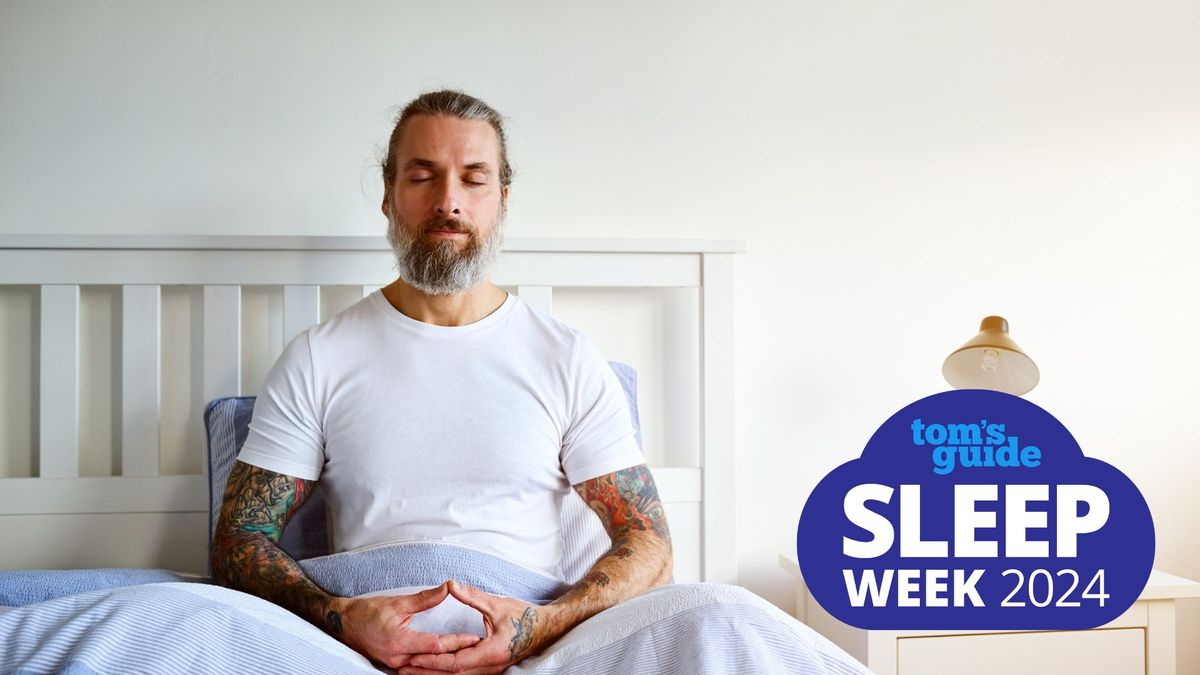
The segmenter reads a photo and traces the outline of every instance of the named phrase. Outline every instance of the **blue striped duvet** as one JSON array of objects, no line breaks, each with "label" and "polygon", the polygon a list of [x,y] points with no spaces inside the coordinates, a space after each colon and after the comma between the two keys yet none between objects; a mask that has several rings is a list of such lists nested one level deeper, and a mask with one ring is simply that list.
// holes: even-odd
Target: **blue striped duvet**
[{"label": "blue striped duvet", "polygon": [[191,583],[156,583],[78,594],[16,608],[0,614],[0,644],[4,645],[0,663],[1,673],[69,673],[83,675],[119,673],[377,673],[363,657],[291,613],[259,598],[216,586]]},{"label": "blue striped duvet", "polygon": [[[365,658],[283,608],[238,591],[197,583],[152,583],[73,594],[9,609],[0,608],[0,673],[77,673],[83,675],[118,673],[378,673]],[[588,619],[541,654],[510,668],[509,673],[569,674],[640,673],[797,673],[809,675],[858,675],[870,672],[821,636],[757,596],[737,586],[710,584],[676,584],[652,590]],[[454,577],[497,593],[511,584],[510,596],[542,601],[554,588],[551,580],[486,554],[447,545],[402,545],[303,561],[307,573],[332,592],[374,593],[398,585],[436,585],[442,583],[447,563],[469,561],[469,567],[457,569]],[[376,570],[379,583],[362,582],[367,569]],[[415,570],[429,569],[424,577]]]}]

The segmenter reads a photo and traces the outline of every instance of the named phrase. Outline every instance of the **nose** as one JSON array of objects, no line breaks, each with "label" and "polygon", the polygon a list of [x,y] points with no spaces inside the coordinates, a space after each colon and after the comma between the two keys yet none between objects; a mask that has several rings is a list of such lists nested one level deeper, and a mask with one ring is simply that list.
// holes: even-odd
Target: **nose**
[{"label": "nose", "polygon": [[460,196],[454,181],[447,180],[442,182],[440,192],[437,196],[437,201],[435,207],[436,215],[443,216],[456,216],[460,215]]}]

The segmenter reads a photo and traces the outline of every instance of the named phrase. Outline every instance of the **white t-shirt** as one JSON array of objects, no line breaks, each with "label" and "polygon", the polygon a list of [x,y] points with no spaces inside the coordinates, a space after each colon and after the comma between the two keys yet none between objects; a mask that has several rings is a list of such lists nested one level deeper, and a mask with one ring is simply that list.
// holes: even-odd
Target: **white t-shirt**
[{"label": "white t-shirt", "polygon": [[572,485],[643,462],[622,387],[605,359],[587,337],[510,294],[502,306],[476,323],[453,327],[430,325],[402,314],[378,291],[290,341],[263,381],[239,460],[268,470],[321,483],[330,513],[333,553],[401,541],[440,540],[475,547],[554,576],[561,555],[560,507]]}]

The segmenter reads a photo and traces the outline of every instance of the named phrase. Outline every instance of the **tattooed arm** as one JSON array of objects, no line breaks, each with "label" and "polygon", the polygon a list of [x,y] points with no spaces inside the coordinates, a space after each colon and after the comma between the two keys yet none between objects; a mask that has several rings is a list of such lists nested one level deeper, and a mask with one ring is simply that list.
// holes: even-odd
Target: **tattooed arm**
[{"label": "tattooed arm", "polygon": [[575,486],[575,490],[600,518],[613,542],[611,549],[595,563],[587,575],[567,592],[548,606],[552,618],[560,624],[563,632],[593,615],[618,603],[652,588],[664,585],[669,581],[673,568],[672,546],[665,514],[653,477],[645,463],[595,478]]},{"label": "tattooed arm", "polygon": [[405,665],[414,653],[443,653],[476,643],[479,639],[477,635],[458,634],[441,636],[413,631],[407,628],[412,615],[440,604],[450,592],[446,584],[417,594],[357,599],[332,596],[308,579],[296,561],[277,546],[285,524],[316,488],[316,482],[277,473],[238,461],[231,472],[213,541],[211,560],[214,577],[219,584],[253,594],[282,606],[313,623],[372,660],[393,668]]},{"label": "tattooed arm", "polygon": [[341,616],[332,607],[333,598],[306,577],[297,563],[277,546],[285,524],[312,493],[318,483],[277,473],[238,461],[232,469],[226,488],[210,554],[214,578],[219,584],[253,594],[283,606],[336,636],[341,631]]},{"label": "tattooed arm", "polygon": [[647,466],[642,464],[582,482],[573,488],[600,518],[613,541],[611,549],[596,562],[584,578],[552,603],[538,607],[515,599],[492,595],[453,581],[449,582],[449,592],[460,601],[483,613],[487,637],[476,646],[452,654],[414,656],[410,668],[401,668],[400,673],[427,673],[431,670],[476,674],[499,673],[512,664],[539,653],[576,625],[597,613],[645,591],[668,583],[673,567],[673,553],[665,513],[652,476]]}]

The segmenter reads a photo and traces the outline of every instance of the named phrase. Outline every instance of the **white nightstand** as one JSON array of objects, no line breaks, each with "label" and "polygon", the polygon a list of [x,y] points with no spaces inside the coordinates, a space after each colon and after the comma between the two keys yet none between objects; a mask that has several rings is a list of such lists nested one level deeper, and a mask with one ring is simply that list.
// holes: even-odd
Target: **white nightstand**
[{"label": "white nightstand", "polygon": [[795,576],[797,617],[881,675],[1013,675],[1029,673],[1088,673],[1092,675],[1176,675],[1175,600],[1200,597],[1200,583],[1154,570],[1137,603],[1110,624],[1088,631],[997,632],[993,631],[872,631],[850,627],[829,615],[809,596],[794,556],[780,555],[780,565]]}]

